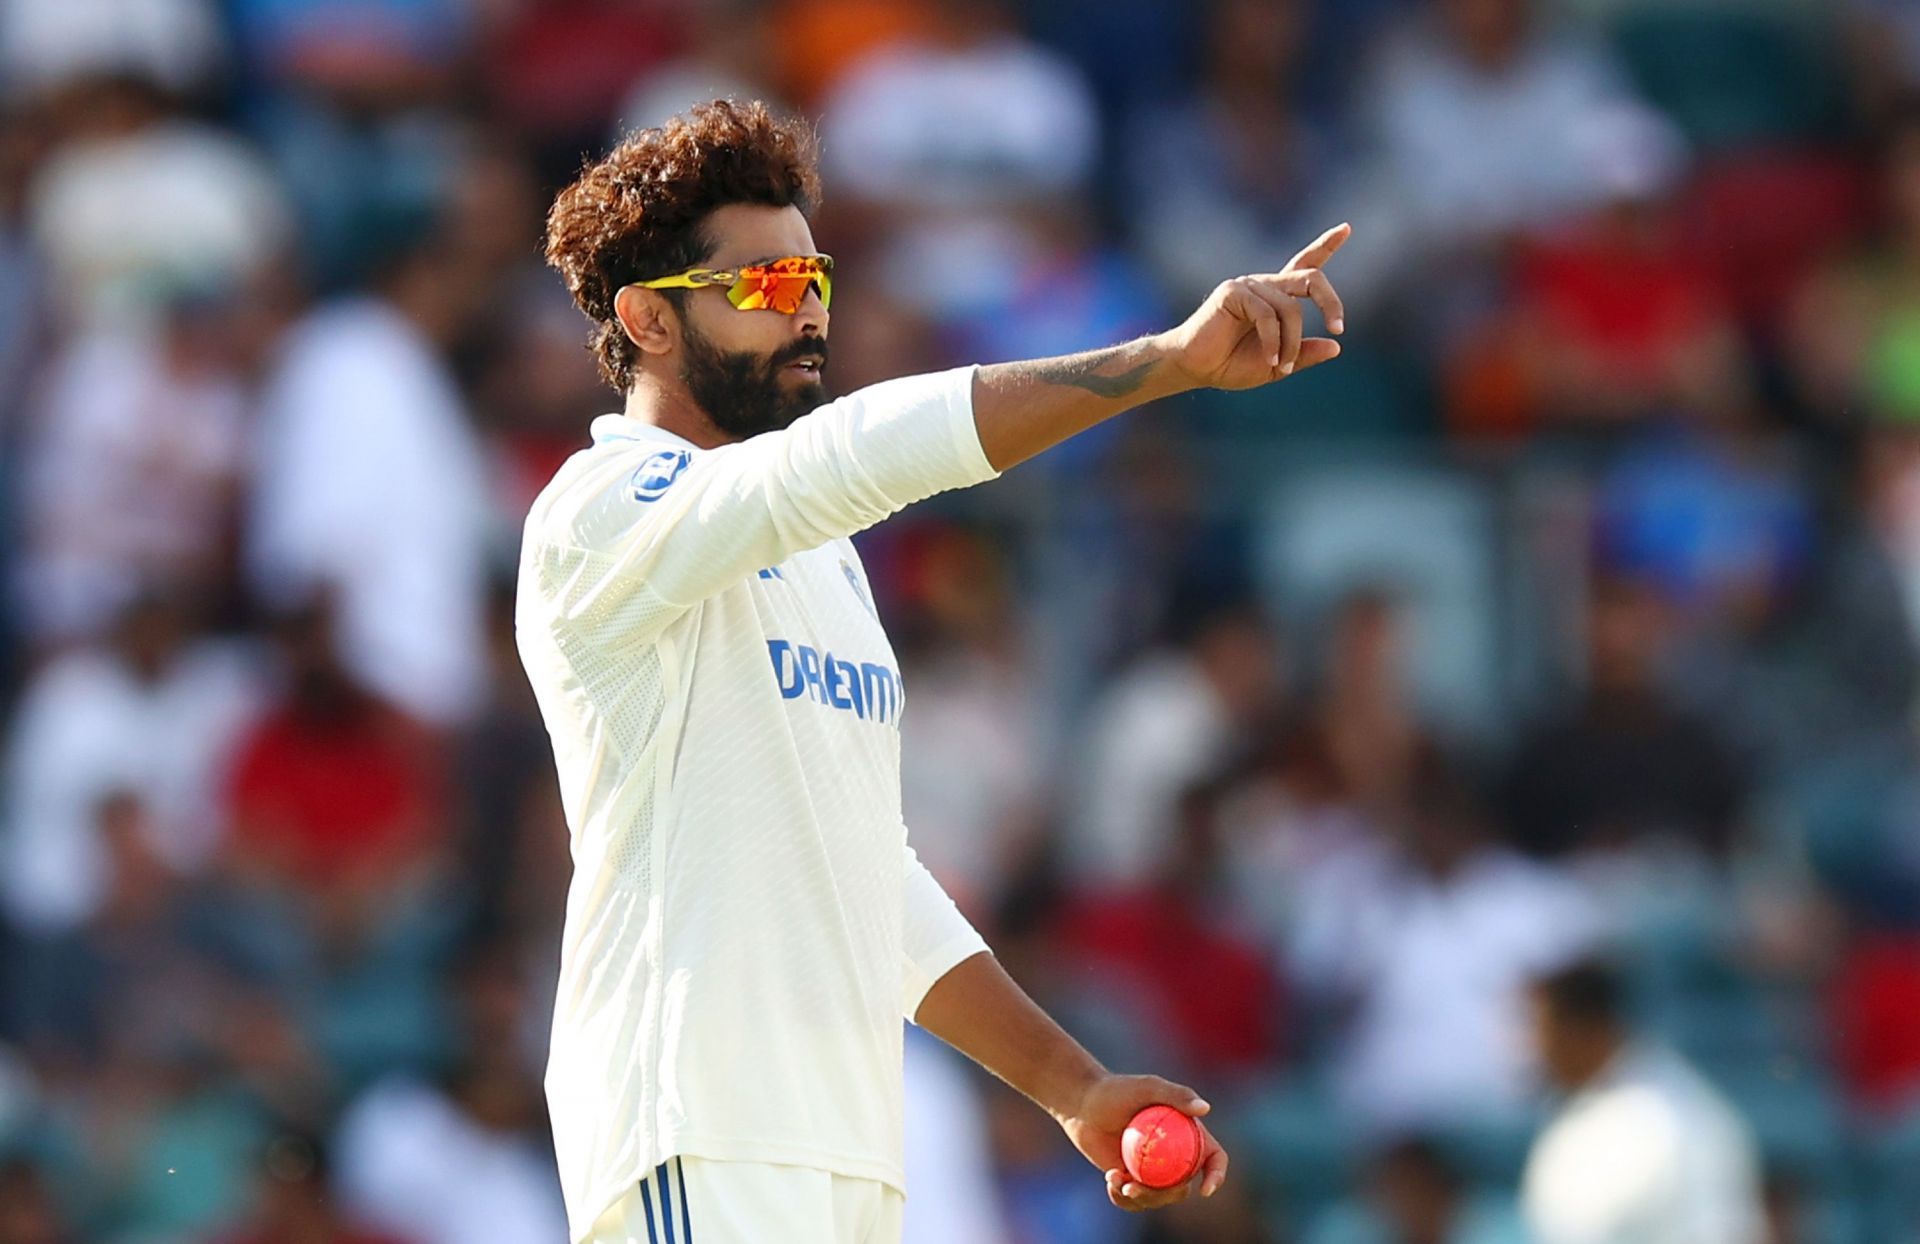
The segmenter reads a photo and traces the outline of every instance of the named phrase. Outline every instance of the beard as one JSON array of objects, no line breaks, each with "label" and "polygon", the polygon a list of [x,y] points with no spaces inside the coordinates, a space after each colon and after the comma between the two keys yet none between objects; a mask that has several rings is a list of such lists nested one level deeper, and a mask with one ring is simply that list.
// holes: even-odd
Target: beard
[{"label": "beard", "polygon": [[787,427],[826,401],[825,383],[817,376],[795,384],[786,378],[782,369],[797,361],[816,358],[823,367],[829,355],[824,338],[802,338],[766,356],[724,350],[683,319],[684,359],[680,375],[694,401],[723,434],[738,440]]}]

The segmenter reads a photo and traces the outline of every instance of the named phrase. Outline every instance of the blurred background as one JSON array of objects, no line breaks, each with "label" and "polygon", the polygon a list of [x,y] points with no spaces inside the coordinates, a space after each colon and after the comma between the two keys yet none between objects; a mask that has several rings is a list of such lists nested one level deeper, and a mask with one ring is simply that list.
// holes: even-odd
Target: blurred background
[{"label": "blurred background", "polygon": [[606,409],[579,317],[538,255],[551,194],[621,134],[714,95],[766,96],[820,120],[828,191],[814,233],[837,259],[834,388],[955,364],[1075,351],[1170,325],[1226,275],[1276,268],[1326,226],[1351,219],[1357,235],[1333,264],[1351,325],[1340,362],[1254,394],[1194,394],[1108,424],[990,487],[919,506],[861,541],[906,671],[905,803],[913,840],[1020,979],[1110,1065],[1186,1078],[1210,1098],[1236,1174],[1221,1197],[1153,1217],[1120,1216],[1047,1118],[915,1031],[909,1040],[909,1244],[1513,1244],[1520,1164],[1550,1105],[1522,1005],[1528,979],[1597,948],[1625,966],[1634,1028],[1678,1050],[1733,1102],[1766,1163],[1769,1244],[1907,1244],[1920,1238],[1920,763],[1915,731],[1920,515],[1920,5],[1887,0],[5,0],[0,47],[0,1244],[560,1244],[564,1237],[539,1081],[569,861],[549,750],[511,643],[511,576],[524,507]]}]

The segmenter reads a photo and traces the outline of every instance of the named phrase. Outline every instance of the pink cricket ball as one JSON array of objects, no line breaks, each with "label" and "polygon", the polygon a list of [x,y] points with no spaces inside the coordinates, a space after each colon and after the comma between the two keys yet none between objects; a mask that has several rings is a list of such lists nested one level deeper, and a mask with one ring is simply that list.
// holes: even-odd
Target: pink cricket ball
[{"label": "pink cricket ball", "polygon": [[1151,1188],[1162,1189],[1180,1185],[1192,1177],[1200,1166],[1203,1147],[1200,1128],[1194,1119],[1178,1110],[1164,1105],[1151,1105],[1135,1114],[1122,1136],[1122,1157],[1125,1168],[1134,1181]]}]

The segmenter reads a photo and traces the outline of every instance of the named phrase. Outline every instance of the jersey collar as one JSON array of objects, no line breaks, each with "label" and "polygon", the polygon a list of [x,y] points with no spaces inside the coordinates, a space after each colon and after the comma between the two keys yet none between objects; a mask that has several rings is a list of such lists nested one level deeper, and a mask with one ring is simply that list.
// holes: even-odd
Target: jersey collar
[{"label": "jersey collar", "polygon": [[592,441],[596,445],[609,441],[633,441],[664,444],[689,449],[698,449],[691,442],[654,424],[646,423],[619,413],[612,413],[595,417],[590,426]]}]

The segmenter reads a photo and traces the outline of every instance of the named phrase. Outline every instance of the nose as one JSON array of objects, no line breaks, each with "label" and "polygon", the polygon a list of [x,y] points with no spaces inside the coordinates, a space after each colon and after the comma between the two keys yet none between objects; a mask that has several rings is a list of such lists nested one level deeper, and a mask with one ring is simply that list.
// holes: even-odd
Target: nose
[{"label": "nose", "polygon": [[830,315],[820,297],[817,285],[809,285],[807,293],[795,315],[797,331],[804,336],[825,336],[828,330]]}]

